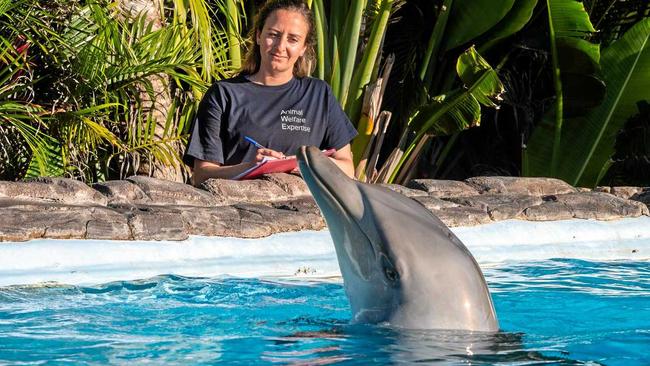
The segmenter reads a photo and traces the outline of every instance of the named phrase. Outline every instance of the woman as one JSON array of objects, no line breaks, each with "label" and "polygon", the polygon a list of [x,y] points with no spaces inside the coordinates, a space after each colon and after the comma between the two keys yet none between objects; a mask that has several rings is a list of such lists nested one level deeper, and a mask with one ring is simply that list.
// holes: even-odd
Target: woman
[{"label": "woman", "polygon": [[[193,181],[196,186],[210,178],[231,178],[249,167],[251,162],[261,161],[265,158],[282,158],[287,154],[293,155],[301,145],[313,145],[325,149],[336,149],[331,158],[350,178],[354,173],[350,143],[357,133],[325,82],[307,76],[314,61],[314,30],[312,13],[304,2],[297,0],[270,0],[258,13],[251,37],[254,46],[249,53],[240,74],[234,78],[217,82],[208,90],[201,103],[191,133],[184,161],[194,168]],[[264,146],[259,148],[244,140],[246,135]]]}]

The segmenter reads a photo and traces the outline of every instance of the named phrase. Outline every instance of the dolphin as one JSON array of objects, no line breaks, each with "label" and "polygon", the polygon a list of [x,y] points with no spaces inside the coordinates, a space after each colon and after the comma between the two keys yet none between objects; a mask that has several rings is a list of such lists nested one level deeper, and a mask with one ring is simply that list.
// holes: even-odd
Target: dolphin
[{"label": "dolphin", "polygon": [[335,246],[338,261],[355,323],[383,323],[400,328],[415,329],[441,329],[497,332],[499,327],[491,296],[480,268],[468,249],[441,221],[419,203],[384,187],[361,183],[348,177],[328,158],[316,148],[303,146],[298,150],[297,157],[300,171],[325,219]]}]

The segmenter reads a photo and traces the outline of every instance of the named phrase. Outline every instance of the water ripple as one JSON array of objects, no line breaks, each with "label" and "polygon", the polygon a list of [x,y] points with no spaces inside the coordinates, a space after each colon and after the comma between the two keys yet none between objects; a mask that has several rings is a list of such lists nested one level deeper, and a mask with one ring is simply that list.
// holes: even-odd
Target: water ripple
[{"label": "water ripple", "polygon": [[646,350],[650,340],[650,269],[647,262],[594,262],[564,259],[528,263],[514,262],[491,266],[484,271],[493,295],[502,330],[496,334],[449,331],[420,331],[398,330],[380,326],[349,325],[350,309],[341,283],[223,278],[198,278],[164,275],[138,281],[121,281],[95,286],[58,286],[49,284],[0,288],[0,364],[35,364],[50,363],[119,364],[146,363],[180,365],[200,363],[310,365],[345,364],[439,364],[520,365],[545,364],[574,365],[578,364],[639,365],[650,363]]}]

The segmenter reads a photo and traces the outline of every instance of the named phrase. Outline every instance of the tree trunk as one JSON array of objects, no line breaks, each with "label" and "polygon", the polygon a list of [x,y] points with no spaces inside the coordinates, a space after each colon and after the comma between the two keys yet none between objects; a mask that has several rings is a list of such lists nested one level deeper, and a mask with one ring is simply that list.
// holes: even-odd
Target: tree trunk
[{"label": "tree trunk", "polygon": [[[173,101],[168,77],[163,74],[148,77],[154,95],[148,94],[143,84],[140,88],[140,99],[143,106],[142,110],[143,116],[150,115],[151,119],[156,125],[153,139],[159,141],[175,133],[177,128],[175,119],[167,135],[165,135],[165,127]],[[163,27],[163,17],[161,13],[162,0],[119,0],[118,5],[121,17],[126,20],[134,20],[141,16],[145,16],[148,23],[152,24],[152,32]],[[149,175],[158,178],[184,183],[185,179],[182,168],[166,164],[151,156],[140,158],[140,164],[136,165],[136,173]],[[182,147],[175,141],[173,147],[179,157]],[[137,124],[132,121],[132,128],[136,128]]]}]

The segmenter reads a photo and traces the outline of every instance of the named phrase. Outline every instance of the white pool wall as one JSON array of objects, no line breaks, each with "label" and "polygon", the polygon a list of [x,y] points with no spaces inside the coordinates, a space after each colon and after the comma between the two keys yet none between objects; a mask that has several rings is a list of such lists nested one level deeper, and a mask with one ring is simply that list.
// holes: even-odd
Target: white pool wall
[{"label": "white pool wall", "polygon": [[[148,241],[53,240],[46,239],[17,243],[0,243],[0,286],[34,284],[53,282],[78,285],[103,283],[112,281],[141,279],[163,274],[206,277],[225,276],[248,277],[301,277],[324,279],[340,277],[333,244],[327,231],[305,231],[279,234],[259,239],[193,236],[184,241]],[[647,261],[650,257],[650,216],[612,221],[572,220],[545,222],[511,220],[477,226],[452,228],[453,232],[464,242],[481,266],[492,266],[505,261],[528,261],[555,258],[576,258],[601,261],[618,260]]]}]

